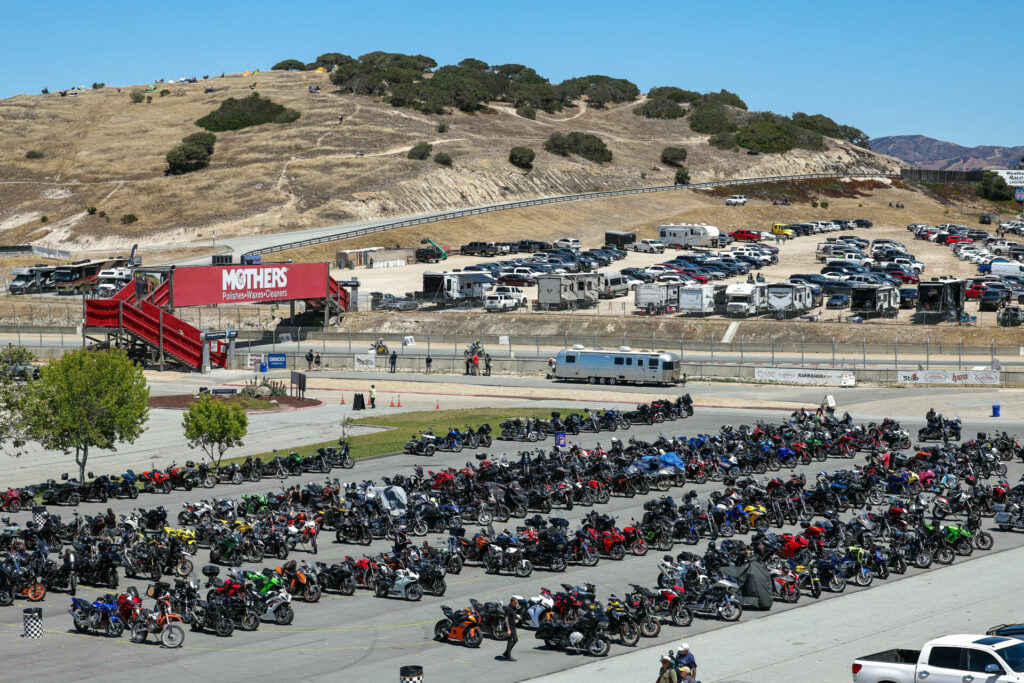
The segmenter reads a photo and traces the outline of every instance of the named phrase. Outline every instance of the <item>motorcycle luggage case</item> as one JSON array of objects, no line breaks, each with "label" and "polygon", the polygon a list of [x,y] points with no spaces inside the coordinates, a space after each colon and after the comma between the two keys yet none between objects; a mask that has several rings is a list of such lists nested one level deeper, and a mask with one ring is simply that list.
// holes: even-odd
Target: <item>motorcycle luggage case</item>
[{"label": "motorcycle luggage case", "polygon": [[214,577],[219,575],[220,571],[220,567],[213,565],[207,565],[202,568],[202,574],[208,577]]},{"label": "motorcycle luggage case", "polygon": [[465,537],[465,528],[460,526],[461,527],[453,527],[449,529],[449,534],[461,538]]}]

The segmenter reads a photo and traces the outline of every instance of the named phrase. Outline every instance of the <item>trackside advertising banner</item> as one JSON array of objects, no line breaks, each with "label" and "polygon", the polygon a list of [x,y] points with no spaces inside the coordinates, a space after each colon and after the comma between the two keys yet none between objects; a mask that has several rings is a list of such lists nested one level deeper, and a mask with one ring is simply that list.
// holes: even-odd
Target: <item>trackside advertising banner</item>
[{"label": "trackside advertising banner", "polygon": [[924,371],[899,371],[897,381],[901,384],[963,384],[1000,385],[1000,372],[991,370],[976,371],[972,370],[943,371],[933,370],[926,370]]},{"label": "trackside advertising banner", "polygon": [[307,264],[284,264],[181,267],[174,270],[172,285],[172,306],[193,306],[225,304],[256,303],[270,301],[312,299],[324,298],[328,292],[328,263],[311,263]]},{"label": "trackside advertising banner", "polygon": [[839,385],[845,376],[854,376],[852,372],[839,370],[827,370],[792,368],[780,368],[758,367],[754,369],[754,378],[758,380],[805,384],[828,385],[832,384]]}]

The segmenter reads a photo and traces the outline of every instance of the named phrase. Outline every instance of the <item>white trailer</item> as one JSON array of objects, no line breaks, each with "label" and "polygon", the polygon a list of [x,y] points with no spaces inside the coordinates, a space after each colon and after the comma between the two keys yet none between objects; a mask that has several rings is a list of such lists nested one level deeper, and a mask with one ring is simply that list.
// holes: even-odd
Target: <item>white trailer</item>
[{"label": "white trailer", "polygon": [[694,286],[681,286],[678,291],[678,312],[685,314],[698,314],[707,315],[715,312],[715,285],[696,285]]},{"label": "white trailer", "polygon": [[810,286],[805,283],[793,283],[782,282],[767,285],[767,304],[769,313],[780,318],[791,317],[803,314],[813,308],[813,292]]},{"label": "white trailer", "polygon": [[695,247],[708,247],[717,245],[720,237],[720,232],[718,228],[704,224],[666,224],[658,227],[659,242],[667,246],[676,248]]},{"label": "white trailer", "polygon": [[676,306],[678,302],[678,290],[683,286],[678,283],[665,283],[656,282],[640,284],[634,291],[634,302],[637,309],[662,312],[669,306]]},{"label": "white trailer", "polygon": [[545,274],[537,277],[538,292],[537,307],[542,310],[553,310],[571,308],[585,308],[597,305],[600,291],[600,275],[596,273],[575,273],[573,274]]},{"label": "white trailer", "polygon": [[423,273],[423,299],[438,301],[461,300],[483,300],[486,293],[495,283],[495,279],[488,274],[476,272],[453,272],[431,273]]},{"label": "white trailer", "polygon": [[765,284],[757,284],[741,283],[728,285],[726,291],[727,303],[726,312],[731,317],[747,317],[759,315],[767,309],[767,290]]}]

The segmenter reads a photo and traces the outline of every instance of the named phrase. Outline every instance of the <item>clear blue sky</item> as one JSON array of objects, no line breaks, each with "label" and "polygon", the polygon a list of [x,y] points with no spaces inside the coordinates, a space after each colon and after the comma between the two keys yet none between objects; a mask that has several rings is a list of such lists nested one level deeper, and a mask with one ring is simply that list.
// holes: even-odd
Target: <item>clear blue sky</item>
[{"label": "clear blue sky", "polygon": [[629,78],[645,90],[659,84],[703,91],[724,88],[737,92],[753,110],[823,113],[877,136],[918,133],[963,144],[1024,145],[1018,122],[1024,117],[1018,25],[1024,17],[1024,6],[1006,1],[950,2],[946,1],[776,2],[605,1],[408,2],[404,0],[317,3],[253,0],[238,2],[67,1],[31,2],[6,0],[0,22],[0,97],[102,81],[112,85],[140,84],[151,80],[265,68],[286,57],[310,61],[323,52],[336,51],[356,56],[374,50],[429,54],[442,65],[472,56],[490,63],[524,63],[554,81],[595,72]]}]

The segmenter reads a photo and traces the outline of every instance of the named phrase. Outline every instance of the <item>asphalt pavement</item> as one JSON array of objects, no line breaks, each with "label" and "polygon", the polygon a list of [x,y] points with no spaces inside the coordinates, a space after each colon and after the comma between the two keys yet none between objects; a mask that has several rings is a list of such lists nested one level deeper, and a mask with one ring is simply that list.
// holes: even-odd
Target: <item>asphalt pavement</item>
[{"label": "asphalt pavement", "polygon": [[[229,638],[189,633],[181,652],[73,632],[64,594],[50,593],[42,604],[46,634],[41,641],[20,638],[22,601],[0,611],[0,648],[18,663],[19,676],[45,680],[137,680],[141,664],[147,677],[263,681],[286,679],[394,681],[402,664],[423,665],[427,681],[519,681],[565,671],[560,680],[607,680],[628,673],[654,674],[658,653],[686,637],[702,664],[702,681],[844,680],[849,674],[848,652],[863,654],[879,649],[865,632],[899,635],[903,644],[920,644],[927,635],[917,635],[911,615],[944,598],[951,600],[943,629],[960,630],[952,596],[961,593],[989,611],[978,619],[989,620],[1001,606],[994,596],[1005,589],[996,580],[1022,551],[1003,552],[1024,545],[1024,535],[997,533],[995,550],[957,559],[953,567],[909,571],[905,577],[890,579],[866,590],[849,587],[843,595],[825,594],[818,604],[806,595],[796,606],[776,604],[770,612],[747,612],[738,624],[726,626],[717,620],[697,618],[691,627],[681,629],[666,625],[659,639],[644,639],[635,650],[614,644],[611,658],[596,662],[582,656],[546,651],[529,631],[521,630],[516,664],[496,660],[504,645],[488,640],[477,650],[431,641],[433,624],[441,617],[440,604],[461,607],[471,598],[506,601],[511,594],[536,595],[543,585],[556,591],[561,584],[595,583],[601,600],[635,582],[654,585],[659,552],[615,562],[604,558],[593,568],[572,567],[561,575],[538,570],[528,578],[488,575],[469,565],[458,575],[450,575],[445,597],[426,596],[418,603],[373,598],[364,589],[349,597],[326,595],[318,605],[296,604],[296,622],[287,628],[265,623],[255,633],[237,631]],[[659,433],[689,435],[717,430],[721,424],[783,419],[781,411],[707,408],[688,420],[634,429],[616,435],[651,439]],[[428,458],[402,455],[358,462],[355,469],[331,475],[356,481],[409,471],[418,463],[428,468],[462,465],[474,455],[465,451]],[[184,501],[275,489],[278,482],[265,482],[141,497],[136,501],[111,502],[116,512],[163,504],[173,517]],[[315,560],[324,561],[386,550],[387,544],[379,540],[368,548],[336,544],[328,533]],[[642,503],[660,493],[644,497],[618,498],[594,509],[614,514],[621,524],[642,516]],[[903,414],[892,412],[914,431],[920,423],[921,404],[907,400]],[[858,459],[810,464],[808,474],[851,466]],[[514,456],[525,445],[495,441],[490,454]],[[788,663],[797,658],[809,673],[796,677],[782,675]],[[672,489],[669,494],[678,497],[691,488],[705,495],[717,484]],[[581,444],[606,443],[612,434],[580,436]],[[565,516],[575,525],[587,509],[577,507]],[[1003,428],[1019,433],[1024,425],[1013,418]],[[94,512],[106,507],[95,503],[80,506],[80,511]],[[1014,481],[1024,469],[1014,462],[1009,476]],[[199,551],[196,567],[204,565],[209,551]],[[98,589],[82,588],[84,597],[99,595]],[[311,560],[315,557],[300,551],[292,557]],[[815,638],[834,648],[814,647]],[[968,422],[966,435],[980,426]],[[678,544],[672,553],[693,548]],[[864,395],[862,406],[870,406],[870,396]],[[995,621],[1014,619],[1012,612]],[[940,628],[932,618],[928,629]],[[131,667],[110,664],[131,661]]]}]

